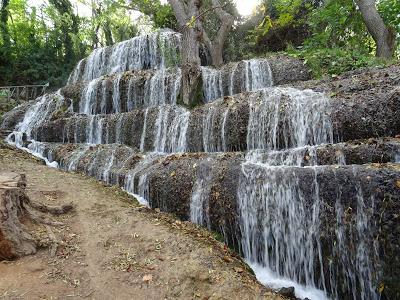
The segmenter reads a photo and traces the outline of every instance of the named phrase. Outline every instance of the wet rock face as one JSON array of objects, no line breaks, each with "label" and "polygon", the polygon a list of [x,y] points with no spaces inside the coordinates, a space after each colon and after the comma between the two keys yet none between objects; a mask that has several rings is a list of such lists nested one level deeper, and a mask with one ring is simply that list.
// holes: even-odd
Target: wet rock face
[{"label": "wet rock face", "polygon": [[305,67],[305,65],[303,61],[296,59],[284,56],[279,56],[268,58],[271,68],[273,76],[274,84],[277,85],[281,85],[290,83],[294,82],[310,80],[311,78],[311,73],[309,69]]},{"label": "wet rock face", "polygon": [[21,105],[20,105],[9,112],[3,115],[2,119],[0,121],[0,129],[5,130],[13,130],[16,126],[18,123],[22,121],[26,112],[32,104],[32,102],[28,102]]},{"label": "wet rock face", "polygon": [[337,127],[338,133],[342,140],[353,140],[359,138],[387,136],[394,136],[400,132],[400,113],[398,109],[400,102],[400,89],[391,90],[383,92],[379,89],[373,89],[366,92],[352,94],[351,100],[347,98],[337,98],[333,103],[333,110],[334,112],[332,117],[333,121]]}]

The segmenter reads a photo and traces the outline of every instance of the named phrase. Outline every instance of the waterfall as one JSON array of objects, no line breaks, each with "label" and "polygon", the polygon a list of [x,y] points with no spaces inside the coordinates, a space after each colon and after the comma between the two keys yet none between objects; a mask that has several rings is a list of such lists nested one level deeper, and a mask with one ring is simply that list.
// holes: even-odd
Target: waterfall
[{"label": "waterfall", "polygon": [[204,212],[208,212],[208,203],[209,195],[211,191],[212,177],[212,161],[206,160],[200,164],[198,170],[195,183],[194,184],[191,197],[190,206],[190,221],[196,224],[204,226],[210,227],[210,222],[209,218],[208,213],[204,214]]},{"label": "waterfall", "polygon": [[140,148],[139,148],[141,152],[144,152],[145,142],[146,136],[147,124],[148,108],[146,108],[144,116],[144,121],[143,128],[140,141]]},{"label": "waterfall", "polygon": [[160,106],[158,110],[158,115],[155,123],[154,140],[154,151],[161,153],[183,152],[186,151],[186,137],[189,120],[190,112],[183,108],[178,107],[164,106]]},{"label": "waterfall", "polygon": [[[8,136],[7,141],[14,144],[18,147],[23,147],[23,137],[25,133],[27,141],[31,141],[35,138],[32,134],[34,130],[50,119],[58,109],[65,105],[65,99],[61,94],[59,89],[56,93],[52,94],[46,94],[36,99],[36,103],[31,106],[24,115],[24,119],[16,126],[15,131]],[[14,138],[14,142],[13,143],[12,138]]]},{"label": "waterfall", "polygon": [[202,78],[203,84],[204,102],[208,103],[209,102],[216,99],[220,98],[224,95],[223,86],[222,71],[209,67],[202,67]]},{"label": "waterfall", "polygon": [[[128,173],[125,177],[124,190],[130,194],[134,195],[142,205],[149,205],[148,198],[149,200],[148,188],[148,184],[147,177],[149,173],[149,169],[154,162],[159,159],[161,155],[156,153],[152,153],[145,156],[143,160],[136,164],[133,170]],[[138,175],[138,184],[135,183],[136,178]]]},{"label": "waterfall", "polygon": [[253,91],[264,88],[269,87],[273,85],[273,80],[272,71],[269,63],[265,60],[251,59],[253,60],[245,61],[246,65],[246,70],[245,74],[246,78],[245,82],[246,86],[246,91]]},{"label": "waterfall", "polygon": [[226,108],[222,115],[216,107],[212,106],[206,106],[206,113],[203,118],[202,136],[203,140],[203,148],[205,152],[218,152],[223,151],[227,149],[226,140],[226,135],[225,128],[229,112],[229,108]]},{"label": "waterfall", "polygon": [[253,91],[269,87],[273,85],[273,77],[271,68],[267,60],[263,59],[252,59],[226,66],[220,69],[216,69],[211,67],[202,67],[203,95],[205,104],[211,101],[225,96],[248,91]]},{"label": "waterfall", "polygon": [[122,74],[118,74],[118,76],[114,79],[113,86],[113,98],[112,96],[113,104],[113,112],[116,113],[121,113],[121,102],[120,85]]},{"label": "waterfall", "polygon": [[316,145],[324,143],[333,142],[333,127],[329,119],[330,111],[330,103],[328,98],[323,94],[307,90],[302,91],[290,88],[269,88],[261,91],[253,95],[250,99],[250,113],[247,137],[247,146],[249,150],[260,149],[269,149],[276,150],[282,148],[287,148],[311,145]]},{"label": "waterfall", "polygon": [[103,127],[104,117],[100,115],[91,115],[90,118],[89,126],[85,129],[87,130],[86,135],[86,143],[91,144],[101,144],[103,140]]},{"label": "waterfall", "polygon": [[180,46],[180,35],[171,31],[166,30],[153,33],[148,35],[140,36],[131,39],[105,48],[99,48],[93,51],[91,55],[79,63],[69,77],[68,84],[72,84],[81,81],[89,81],[107,74],[121,73],[130,70],[137,70],[157,68],[164,68],[170,64],[173,65],[179,56]]},{"label": "waterfall", "polygon": [[[163,180],[156,172],[169,176],[170,161],[184,158],[186,163],[196,161],[187,168],[188,188],[179,200],[187,206],[178,213],[194,223],[229,234],[225,239],[238,249],[252,268],[261,282],[274,288],[294,286],[298,298],[329,299],[378,300],[375,286],[380,275],[378,246],[371,232],[380,224],[374,224],[376,186],[369,188],[367,178],[360,168],[345,165],[355,160],[345,144],[325,145],[334,143],[334,128],[331,118],[337,111],[331,109],[331,100],[323,93],[284,87],[272,87],[274,81],[272,69],[267,59],[252,59],[230,64],[220,68],[202,67],[204,106],[189,110],[177,104],[181,91],[182,74],[179,66],[180,34],[169,31],[159,32],[137,37],[110,47],[97,49],[88,57],[80,61],[69,77],[68,84],[76,84],[70,88],[82,89],[78,107],[63,98],[60,91],[40,97],[29,108],[8,141],[45,160],[48,165],[71,171],[82,171],[103,181],[120,185],[144,205],[153,206],[155,199],[164,191]],[[229,204],[233,213],[221,221],[224,206]],[[400,164],[400,152],[394,147],[390,158]],[[48,141],[81,144],[63,146],[53,143],[48,147],[40,141]],[[174,155],[188,151],[208,153]],[[170,207],[164,206],[173,211],[179,205],[174,202]],[[211,153],[209,152],[246,151],[241,153]],[[171,160],[164,160],[168,153],[172,153]],[[252,91],[236,97],[221,98]],[[60,157],[58,163],[52,157]]]},{"label": "waterfall", "polygon": [[98,98],[98,91],[99,87],[102,87],[102,81],[98,79],[96,79],[91,81],[88,85],[83,91],[81,96],[81,100],[79,106],[79,113],[86,114],[95,114],[96,110],[96,102]]},{"label": "waterfall", "polygon": [[146,82],[144,94],[144,106],[149,107],[168,104],[176,104],[179,92],[181,85],[181,74],[180,69],[175,70],[171,72],[170,70],[168,71],[162,69],[155,72],[151,79]]},{"label": "waterfall", "polygon": [[[109,113],[115,113],[128,112],[141,107],[153,107],[161,105],[175,105],[180,94],[181,86],[181,70],[176,68],[174,69],[163,69],[152,72],[149,71],[146,77],[138,77],[134,74],[128,73],[119,73],[112,77],[104,76],[93,80],[89,82],[82,92],[79,107],[79,113],[88,115],[100,113],[104,114]],[[112,96],[112,110],[108,109],[107,104],[110,93]],[[124,91],[127,85],[126,94]],[[112,87],[109,90],[108,86]],[[142,82],[143,78],[145,82]]]},{"label": "waterfall", "polygon": [[116,155],[116,149],[113,149],[110,157],[109,158],[109,163],[105,166],[104,170],[100,179],[108,184],[110,184],[110,180],[109,177],[112,166],[113,168],[114,162],[116,158],[115,153]]},{"label": "waterfall", "polygon": [[[348,284],[347,289],[353,291],[353,299],[376,299],[376,293],[372,285],[374,270],[370,260],[373,255],[364,241],[369,227],[361,187],[357,183],[357,221],[355,239],[359,241],[356,251],[348,254],[351,241],[345,239],[341,223],[337,224],[337,236],[338,244],[333,245],[333,250],[341,259],[340,267],[344,270],[325,270],[322,259],[321,230],[320,224],[322,204],[320,197],[319,175],[329,171],[325,167],[317,166],[316,148],[308,145],[317,145],[333,142],[333,127],[329,118],[330,106],[326,96],[308,90],[302,91],[291,89],[274,88],[265,90],[251,98],[247,140],[249,152],[243,165],[237,192],[239,201],[238,206],[240,218],[241,248],[245,258],[254,269],[259,279],[264,283],[273,287],[285,285],[296,286],[296,296],[300,298],[327,299],[327,293],[338,299],[339,291],[342,287],[337,285],[339,276],[344,276]],[[308,173],[311,180],[307,186],[302,185],[298,175]],[[343,210],[338,199],[336,205],[337,219],[341,222]],[[345,164],[343,151],[336,154],[338,164]],[[351,180],[356,182],[360,181],[355,173]],[[331,183],[340,190],[341,182]],[[303,167],[306,156],[308,167]],[[361,298],[357,291],[357,286],[361,292]],[[329,291],[326,284],[329,279]]]}]

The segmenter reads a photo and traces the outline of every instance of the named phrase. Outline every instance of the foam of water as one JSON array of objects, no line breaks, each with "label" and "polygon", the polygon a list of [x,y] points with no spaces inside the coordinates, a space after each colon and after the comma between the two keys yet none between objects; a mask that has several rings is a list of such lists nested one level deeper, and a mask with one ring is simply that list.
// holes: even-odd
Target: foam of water
[{"label": "foam of water", "polygon": [[273,289],[278,290],[283,287],[295,287],[295,296],[300,299],[304,299],[307,298],[311,300],[327,300],[329,299],[324,292],[313,287],[304,286],[288,278],[283,277],[279,276],[268,269],[258,264],[253,263],[249,263],[250,267],[252,268],[255,273],[258,280],[263,284]]}]

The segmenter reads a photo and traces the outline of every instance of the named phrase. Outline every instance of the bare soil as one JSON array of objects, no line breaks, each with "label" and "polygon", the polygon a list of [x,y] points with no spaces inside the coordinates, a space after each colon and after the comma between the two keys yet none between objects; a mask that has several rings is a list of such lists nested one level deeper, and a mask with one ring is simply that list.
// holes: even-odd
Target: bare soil
[{"label": "bare soil", "polygon": [[80,174],[73,174],[49,168],[24,153],[0,146],[0,172],[16,172],[26,174],[28,186],[27,192],[32,201],[36,201],[51,205],[60,205],[71,202],[75,204],[76,212],[53,218],[65,225],[53,228],[57,243],[55,247],[49,247],[52,243],[46,235],[46,230],[40,226],[34,226],[33,234],[43,248],[36,254],[13,261],[0,261],[0,299],[204,299],[283,299],[259,284],[246,265],[222,243],[217,241],[212,234],[188,222],[178,221],[171,216],[139,206],[134,198],[114,187],[109,187]]}]

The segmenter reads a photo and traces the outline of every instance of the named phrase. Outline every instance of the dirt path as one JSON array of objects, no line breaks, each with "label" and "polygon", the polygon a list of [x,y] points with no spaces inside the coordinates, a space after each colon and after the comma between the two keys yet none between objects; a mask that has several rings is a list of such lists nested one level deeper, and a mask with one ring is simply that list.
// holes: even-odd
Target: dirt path
[{"label": "dirt path", "polygon": [[[49,168],[32,159],[27,154],[0,148],[0,171],[12,171],[25,173],[28,181],[28,193],[31,199],[53,205],[72,202],[77,206],[76,212],[59,218],[65,225],[54,230],[58,243],[57,252],[53,257],[48,249],[41,250],[36,255],[23,258],[17,261],[0,263],[0,298],[11,299],[72,299],[76,298],[99,299],[269,299],[282,299],[260,286],[242,263],[208,233],[188,223],[176,221],[172,217],[137,206],[133,198],[113,187],[107,187],[94,180],[79,174],[71,174]],[[43,239],[43,244],[49,243]]]}]

